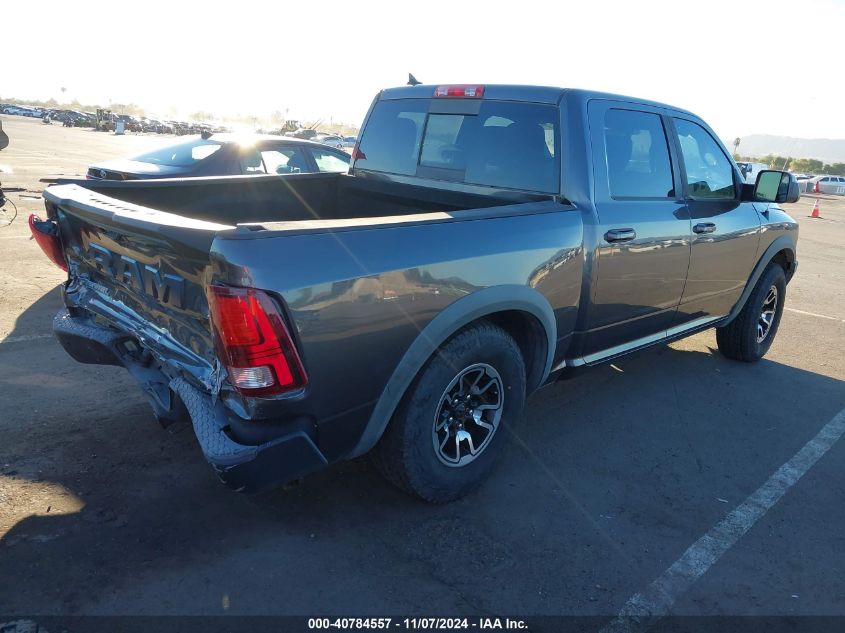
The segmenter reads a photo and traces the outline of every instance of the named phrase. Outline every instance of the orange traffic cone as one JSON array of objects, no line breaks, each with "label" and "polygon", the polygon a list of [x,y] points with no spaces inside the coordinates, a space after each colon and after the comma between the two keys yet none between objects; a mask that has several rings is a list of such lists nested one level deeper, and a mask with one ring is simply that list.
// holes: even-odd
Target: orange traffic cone
[{"label": "orange traffic cone", "polygon": [[822,219],[820,215],[819,201],[817,198],[816,200],[810,216],[808,217],[818,219]]}]

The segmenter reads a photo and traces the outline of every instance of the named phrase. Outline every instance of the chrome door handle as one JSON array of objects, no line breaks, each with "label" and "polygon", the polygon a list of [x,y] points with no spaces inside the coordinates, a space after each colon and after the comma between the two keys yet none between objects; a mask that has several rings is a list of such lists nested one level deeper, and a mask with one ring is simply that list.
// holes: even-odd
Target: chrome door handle
[{"label": "chrome door handle", "polygon": [[609,230],[604,234],[604,238],[607,242],[611,243],[631,241],[636,238],[636,233],[634,229],[628,228],[621,229],[613,229]]},{"label": "chrome door handle", "polygon": [[697,234],[702,234],[713,233],[717,226],[713,223],[700,223],[693,226],[693,231]]}]

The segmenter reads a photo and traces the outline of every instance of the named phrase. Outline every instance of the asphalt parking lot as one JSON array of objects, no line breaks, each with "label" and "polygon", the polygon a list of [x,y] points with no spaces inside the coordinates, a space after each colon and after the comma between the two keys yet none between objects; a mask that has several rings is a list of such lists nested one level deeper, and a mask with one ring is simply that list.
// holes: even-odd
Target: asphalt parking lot
[{"label": "asphalt parking lot", "polygon": [[727,541],[714,560],[700,560],[680,585],[669,569],[806,447],[845,407],[845,199],[826,195],[820,200],[822,220],[808,218],[814,199],[806,197],[788,208],[801,225],[798,274],[790,285],[780,332],[766,359],[752,366],[720,357],[712,331],[636,354],[545,388],[530,400],[515,442],[494,477],[476,494],[448,506],[429,506],[403,495],[383,481],[365,459],[336,466],[292,488],[249,498],[228,491],[214,479],[189,429],[162,431],[133,381],[122,369],[76,364],[50,336],[51,320],[60,303],[57,287],[63,277],[30,239],[25,217],[42,209],[40,177],[82,174],[90,161],[124,156],[169,139],[156,136],[118,136],[3,116],[11,145],[0,153],[2,187],[23,187],[8,196],[18,206],[18,218],[0,232],[0,612],[20,615],[301,614],[318,615],[589,615],[613,617],[663,577],[664,612],[676,615],[845,615],[845,442],[834,437],[784,492]]}]

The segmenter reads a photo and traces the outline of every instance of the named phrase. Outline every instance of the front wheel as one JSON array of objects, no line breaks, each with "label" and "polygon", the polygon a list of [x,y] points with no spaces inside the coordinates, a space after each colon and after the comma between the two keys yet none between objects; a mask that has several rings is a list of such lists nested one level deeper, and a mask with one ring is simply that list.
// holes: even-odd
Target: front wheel
[{"label": "front wheel", "polygon": [[747,300],[745,305],[737,317],[728,325],[716,329],[717,344],[720,352],[728,358],[750,362],[757,361],[767,353],[776,335],[783,310],[786,293],[786,278],[783,268],[775,262],[771,262],[764,271]]},{"label": "front wheel", "polygon": [[461,332],[441,347],[423,369],[408,391],[373,454],[374,464],[388,480],[405,491],[432,503],[443,503],[462,497],[476,488],[488,477],[507,441],[508,431],[520,418],[526,395],[525,367],[519,347],[510,335],[492,324],[482,323]]}]

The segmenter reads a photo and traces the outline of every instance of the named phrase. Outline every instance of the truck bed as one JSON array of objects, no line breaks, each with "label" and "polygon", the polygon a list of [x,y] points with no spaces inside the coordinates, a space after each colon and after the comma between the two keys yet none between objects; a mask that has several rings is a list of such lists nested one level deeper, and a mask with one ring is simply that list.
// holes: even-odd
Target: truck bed
[{"label": "truck bed", "polygon": [[114,199],[188,218],[224,225],[259,223],[367,218],[421,214],[435,211],[448,213],[458,211],[545,200],[552,197],[493,189],[483,193],[472,193],[411,185],[385,179],[332,173],[221,177],[124,181],[72,181],[72,183]]}]

